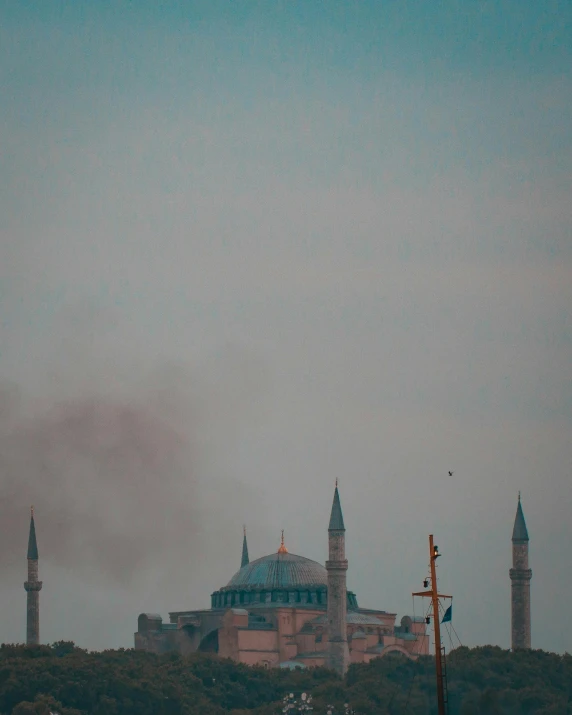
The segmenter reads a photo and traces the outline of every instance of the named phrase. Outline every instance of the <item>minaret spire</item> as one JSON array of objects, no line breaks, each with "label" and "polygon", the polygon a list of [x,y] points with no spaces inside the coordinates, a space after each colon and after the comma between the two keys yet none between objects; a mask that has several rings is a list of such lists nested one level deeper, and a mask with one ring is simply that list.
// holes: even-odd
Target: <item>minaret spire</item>
[{"label": "minaret spire", "polygon": [[345,530],[338,488],[336,479],[334,495],[328,530],[329,559],[326,563],[328,586],[327,609],[329,649],[328,666],[343,675],[349,666],[349,651],[347,639],[347,595],[346,574],[348,567],[348,562],[345,556]]},{"label": "minaret spire", "polygon": [[519,490],[517,509],[513,530],[512,539],[513,543],[518,542],[528,542],[529,538],[522,508],[520,492]]},{"label": "minaret spire", "polygon": [[522,508],[521,498],[519,491],[517,507],[512,536],[513,567],[510,571],[511,587],[511,643],[512,649],[531,649],[531,619],[530,596],[530,583],[532,575],[528,560],[529,537]]},{"label": "minaret spire", "polygon": [[34,518],[34,508],[32,505],[31,510],[31,516],[30,523],[28,544],[27,559],[38,560],[38,552]]},{"label": "minaret spire", "polygon": [[345,529],[338,488],[336,479],[336,484],[329,525],[329,531],[337,530],[341,531],[345,531]]},{"label": "minaret spire", "polygon": [[39,592],[42,587],[42,582],[38,580],[38,554],[33,505],[31,511],[27,556],[28,570],[28,580],[24,583],[24,587],[27,593],[27,628],[26,641],[28,645],[39,644]]},{"label": "minaret spire", "polygon": [[247,541],[246,530],[246,525],[243,528],[243,544],[242,549],[241,568],[249,564],[249,558]]}]

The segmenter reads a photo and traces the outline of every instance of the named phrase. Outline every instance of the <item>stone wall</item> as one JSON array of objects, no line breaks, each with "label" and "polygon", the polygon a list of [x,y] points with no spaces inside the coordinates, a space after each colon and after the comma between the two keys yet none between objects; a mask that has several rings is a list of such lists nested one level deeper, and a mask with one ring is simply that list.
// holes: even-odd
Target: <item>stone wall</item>
[{"label": "stone wall", "polygon": [[511,642],[513,650],[521,648],[529,649],[531,645],[531,620],[530,597],[530,581],[533,573],[528,567],[528,542],[514,542],[513,547],[513,567],[510,571],[511,585]]},{"label": "stone wall", "polygon": [[37,559],[28,559],[28,580],[24,583],[24,587],[27,593],[27,623],[26,642],[31,645],[39,643],[39,592],[42,588],[42,582],[38,580],[38,563]]},{"label": "stone wall", "polygon": [[531,569],[511,569],[510,573],[511,581],[511,633],[512,649],[524,648],[529,649],[531,646],[531,620],[530,597],[530,582],[532,574]]},{"label": "stone wall", "polygon": [[342,674],[346,672],[349,664],[349,649],[347,641],[347,598],[346,577],[348,562],[345,558],[345,531],[331,529],[328,533],[329,541],[329,559],[326,563],[328,578],[328,601],[327,606],[329,667]]}]

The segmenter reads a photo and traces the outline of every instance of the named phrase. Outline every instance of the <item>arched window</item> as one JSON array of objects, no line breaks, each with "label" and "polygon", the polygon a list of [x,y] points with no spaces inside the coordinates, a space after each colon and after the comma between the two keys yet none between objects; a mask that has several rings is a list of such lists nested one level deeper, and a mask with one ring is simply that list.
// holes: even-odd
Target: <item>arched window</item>
[{"label": "arched window", "polygon": [[218,629],[212,631],[203,638],[199,646],[198,651],[201,652],[214,653],[218,653],[219,646],[218,639]]}]

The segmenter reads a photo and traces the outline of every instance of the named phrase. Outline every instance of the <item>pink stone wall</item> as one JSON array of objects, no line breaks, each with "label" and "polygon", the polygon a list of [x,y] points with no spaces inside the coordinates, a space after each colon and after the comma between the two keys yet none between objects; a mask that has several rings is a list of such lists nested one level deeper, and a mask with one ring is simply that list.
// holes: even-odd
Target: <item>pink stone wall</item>
[{"label": "pink stone wall", "polygon": [[415,643],[414,641],[411,649],[413,653],[421,655],[429,655],[429,636],[424,634],[419,636]]},{"label": "pink stone wall", "polygon": [[237,661],[239,660],[238,631],[237,628],[231,625],[232,626],[224,626],[219,629],[218,636],[218,654],[224,658],[230,658]]},{"label": "pink stone wall", "polygon": [[296,609],[291,608],[287,609],[278,609],[276,618],[278,629],[278,643],[280,658],[281,662],[291,659],[297,652],[297,647],[289,645],[293,640],[296,632]]},{"label": "pink stone wall", "polygon": [[250,665],[260,665],[268,667],[277,667],[282,660],[278,647],[279,640],[277,631],[266,631],[244,630],[237,630],[239,650],[237,660],[242,663]]},{"label": "pink stone wall", "polygon": [[278,652],[278,635],[276,631],[254,630],[238,630],[238,643],[241,654],[245,651],[274,651]]},{"label": "pink stone wall", "polygon": [[295,621],[295,628],[297,633],[301,630],[305,623],[314,619],[320,615],[324,615],[322,610],[311,610],[307,609],[301,610],[295,608],[293,609]]},{"label": "pink stone wall", "polygon": [[303,653],[313,652],[317,650],[317,646],[322,646],[322,643],[316,644],[314,634],[300,634],[296,636],[296,642],[298,646],[298,652]]},{"label": "pink stone wall", "polygon": [[[308,610],[285,605],[284,607],[256,610],[275,626],[272,630],[248,630],[248,613],[239,609],[228,609],[224,614],[212,619],[212,626],[218,627],[218,652],[221,657],[227,657],[246,664],[273,667],[284,661],[297,659],[311,667],[324,664],[324,656],[312,657],[314,653],[327,653],[329,646],[327,624],[316,624],[316,632],[300,633],[307,622],[324,615],[324,610]],[[371,610],[371,615],[381,622],[379,626],[374,626],[375,632],[354,639],[353,635],[365,627],[352,623],[347,625],[347,632],[351,642],[350,657],[352,662],[367,662],[384,655],[387,649],[395,648],[413,657],[429,653],[429,638],[425,633],[425,623],[414,622],[408,617],[402,620],[416,636],[416,640],[404,640],[393,635],[395,614],[386,614]],[[202,620],[211,613],[203,612],[175,614],[179,628],[175,630],[161,631],[159,619],[140,618],[140,630],[135,636],[135,647],[158,653],[174,650],[185,654],[198,651],[205,626],[210,625]],[[381,652],[367,652],[376,649],[380,641],[382,635],[384,648]]]}]

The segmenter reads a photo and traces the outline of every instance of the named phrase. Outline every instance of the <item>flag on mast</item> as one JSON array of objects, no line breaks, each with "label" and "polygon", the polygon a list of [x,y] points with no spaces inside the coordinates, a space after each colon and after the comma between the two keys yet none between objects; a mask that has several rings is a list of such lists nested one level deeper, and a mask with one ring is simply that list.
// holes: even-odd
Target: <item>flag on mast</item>
[{"label": "flag on mast", "polygon": [[442,619],[441,623],[451,622],[452,618],[452,603],[446,610]]}]

